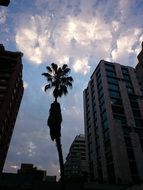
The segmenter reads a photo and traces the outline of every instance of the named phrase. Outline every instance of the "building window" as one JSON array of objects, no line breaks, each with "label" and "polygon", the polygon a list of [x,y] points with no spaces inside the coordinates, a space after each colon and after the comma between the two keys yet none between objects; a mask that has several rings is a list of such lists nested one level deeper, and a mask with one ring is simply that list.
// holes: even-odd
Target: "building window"
[{"label": "building window", "polygon": [[132,144],[131,139],[129,136],[125,136],[125,142],[126,146],[132,148]]},{"label": "building window", "polygon": [[138,173],[136,163],[135,161],[130,162],[132,161],[129,162],[130,166],[130,169],[132,174],[134,175]]},{"label": "building window", "polygon": [[103,111],[101,115],[102,121],[103,121],[107,119],[107,114],[105,110],[104,113]]},{"label": "building window", "polygon": [[126,117],[122,115],[114,114],[113,115],[114,119],[120,122],[121,122],[122,125],[126,125],[126,121],[127,123],[126,118]]},{"label": "building window", "polygon": [[129,87],[127,87],[127,90],[128,94],[133,94],[134,93],[134,89]]},{"label": "building window", "polygon": [[123,131],[125,136],[129,136],[130,132],[132,132],[132,128],[130,127],[123,126]]},{"label": "building window", "polygon": [[138,103],[137,101],[130,101],[131,107],[134,108],[139,108]]},{"label": "building window", "polygon": [[111,151],[111,147],[110,140],[106,141],[104,143],[105,152],[107,152]]},{"label": "building window", "polygon": [[0,94],[0,98],[3,98],[4,96],[4,94]]},{"label": "building window", "polygon": [[120,106],[118,106],[112,105],[112,109],[113,113],[118,114],[124,114],[124,108]]},{"label": "building window", "polygon": [[97,78],[100,74],[100,70],[99,68],[96,72],[96,76]]},{"label": "building window", "polygon": [[98,136],[95,140],[96,144],[96,146],[97,146],[101,145],[99,143],[99,138]]},{"label": "building window", "polygon": [[131,81],[124,80],[125,84],[127,88],[133,88],[133,86],[131,82]]},{"label": "building window", "polygon": [[97,126],[95,129],[95,135],[98,136],[99,136],[99,131]]},{"label": "building window", "polygon": [[111,104],[114,105],[122,105],[122,99],[120,98],[111,97],[110,100],[111,98]]},{"label": "building window", "polygon": [[102,82],[100,82],[97,86],[97,87],[99,91],[102,87]]},{"label": "building window", "polygon": [[111,90],[109,90],[109,93],[110,97],[115,98],[120,98],[120,92]]},{"label": "building window", "polygon": [[129,97],[130,101],[137,101],[138,97],[137,95],[133,94],[129,94]]},{"label": "building window", "polygon": [[128,74],[128,68],[124,67],[122,67],[121,66],[122,74]]},{"label": "building window", "polygon": [[103,102],[100,106],[100,111],[101,113],[105,111],[105,104]]},{"label": "building window", "polygon": [[132,148],[127,148],[127,151],[129,160],[135,160],[134,153]]},{"label": "building window", "polygon": [[134,117],[141,117],[141,115],[140,110],[135,109],[137,110],[134,109],[132,110],[133,112]]},{"label": "building window", "polygon": [[114,166],[112,162],[111,164],[107,164],[107,168],[108,174],[109,182],[114,183],[115,181],[115,177]]},{"label": "building window", "polygon": [[109,89],[117,91],[119,91],[119,86],[115,84],[109,83],[108,84]]},{"label": "building window", "polygon": [[102,126],[103,130],[105,130],[109,128],[108,122],[109,121],[105,120],[102,122]]},{"label": "building window", "polygon": [[142,149],[143,152],[143,138],[141,139],[140,137],[140,142]]},{"label": "building window", "polygon": [[108,71],[106,71],[107,75],[107,76],[112,77],[116,77],[116,73],[111,71],[106,70]]},{"label": "building window", "polygon": [[123,77],[125,80],[129,80],[130,82],[130,76],[129,75],[125,75],[124,73]]},{"label": "building window", "polygon": [[99,103],[102,104],[104,103],[104,96],[102,95],[99,99]]},{"label": "building window", "polygon": [[97,157],[98,157],[102,156],[100,154],[100,149],[99,145],[96,149],[96,153]]},{"label": "building window", "polygon": [[0,86],[0,90],[7,90],[7,86]]},{"label": "building window", "polygon": [[134,128],[134,132],[138,134],[140,138],[143,138],[143,128]]},{"label": "building window", "polygon": [[108,79],[108,83],[118,84],[118,79],[117,78],[109,77],[108,77],[107,81]]},{"label": "building window", "polygon": [[115,70],[114,65],[109,64],[105,64],[105,69],[111,71],[115,72]]},{"label": "building window", "polygon": [[99,91],[98,89],[98,93],[99,99],[102,95],[103,97],[103,89],[102,87]]},{"label": "building window", "polygon": [[113,160],[112,153],[112,152],[110,151],[106,153],[106,161],[109,165],[110,162],[111,164]]},{"label": "building window", "polygon": [[104,137],[104,141],[108,141],[110,139],[109,134],[109,130],[105,130],[107,131],[104,131],[103,136]]},{"label": "building window", "polygon": [[97,86],[101,85],[99,84],[102,83],[101,74],[97,79]]},{"label": "building window", "polygon": [[135,119],[136,127],[142,127],[143,125],[143,119]]}]

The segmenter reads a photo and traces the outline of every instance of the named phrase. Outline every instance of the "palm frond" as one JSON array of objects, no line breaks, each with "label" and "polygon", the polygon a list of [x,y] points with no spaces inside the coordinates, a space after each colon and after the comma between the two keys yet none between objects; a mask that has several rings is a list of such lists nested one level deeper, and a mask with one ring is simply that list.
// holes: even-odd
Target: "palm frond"
[{"label": "palm frond", "polygon": [[52,62],[51,66],[55,73],[56,73],[58,68],[57,64],[53,63]]},{"label": "palm frond", "polygon": [[69,65],[65,64],[62,66],[62,70],[65,70],[68,66]]},{"label": "palm frond", "polygon": [[60,86],[61,92],[61,96],[62,94],[66,95],[68,93],[67,86],[66,85],[62,85]]},{"label": "palm frond", "polygon": [[50,82],[48,81],[52,82],[52,78],[53,78],[51,74],[47,73],[42,73],[43,77],[44,75],[48,82]]},{"label": "palm frond", "polygon": [[63,72],[60,66],[57,71],[57,76],[60,77],[63,75]]},{"label": "palm frond", "polygon": [[43,73],[41,74],[47,78],[51,78],[53,76],[51,74],[47,73]]},{"label": "palm frond", "polygon": [[67,74],[72,70],[69,68],[65,68],[63,72],[66,74]]},{"label": "palm frond", "polygon": [[51,72],[52,74],[52,70],[50,66],[47,66],[46,68],[50,74]]},{"label": "palm frond", "polygon": [[72,83],[68,81],[67,83],[67,87],[68,85],[71,89],[72,87]]},{"label": "palm frond", "polygon": [[72,88],[72,85],[73,79],[70,75],[69,77],[68,75],[70,71],[70,69],[67,64],[65,64],[61,67],[58,67],[58,65],[54,63],[51,63],[51,66],[47,66],[46,69],[47,67],[47,73],[44,73],[41,75],[45,76],[48,82],[48,83],[45,87],[45,91],[49,89],[49,88],[53,88],[53,95],[56,100],[57,98],[63,96],[61,95],[66,95],[68,92],[68,87],[71,88]]},{"label": "palm frond", "polygon": [[71,77],[67,77],[67,80],[71,82],[73,82],[74,81],[72,77],[70,76]]},{"label": "palm frond", "polygon": [[51,88],[51,85],[49,84],[45,86],[44,90],[46,91]]}]

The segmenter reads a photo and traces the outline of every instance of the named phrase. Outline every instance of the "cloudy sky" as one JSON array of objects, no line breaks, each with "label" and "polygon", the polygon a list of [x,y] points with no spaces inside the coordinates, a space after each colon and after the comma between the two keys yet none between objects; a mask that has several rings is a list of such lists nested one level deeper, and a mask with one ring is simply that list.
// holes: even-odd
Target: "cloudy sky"
[{"label": "cloudy sky", "polygon": [[49,134],[49,130],[46,124],[50,105],[53,100],[51,92],[43,93],[43,87],[46,83],[45,78],[40,74],[46,71],[45,67],[53,62],[59,65],[67,63],[71,69],[71,74],[74,79],[73,88],[66,97],[63,97],[59,100],[61,104],[63,117],[62,130],[62,143],[64,159],[68,152],[70,145],[77,134],[84,133],[83,105],[82,94],[92,73],[101,59],[135,67],[137,63],[136,57],[141,48],[141,43],[143,40],[143,0],[50,0],[11,0],[9,7],[0,7],[0,42],[4,45],[7,50],[14,51],[19,51],[23,52],[23,78],[25,90],[15,127],[4,169],[7,172],[16,172],[22,162],[27,163],[32,163],[40,169],[47,170],[47,175],[58,175],[59,168],[56,148],[55,143],[51,141]]}]

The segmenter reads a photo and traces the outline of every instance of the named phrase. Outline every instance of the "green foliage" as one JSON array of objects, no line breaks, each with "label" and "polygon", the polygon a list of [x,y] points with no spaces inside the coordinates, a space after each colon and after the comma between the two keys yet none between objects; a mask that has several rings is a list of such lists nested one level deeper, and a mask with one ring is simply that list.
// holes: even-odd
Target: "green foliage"
[{"label": "green foliage", "polygon": [[42,75],[46,77],[48,83],[45,87],[45,91],[47,91],[49,89],[53,88],[53,95],[56,101],[58,99],[56,98],[63,96],[61,95],[66,95],[68,92],[68,87],[71,88],[72,88],[72,86],[73,78],[70,76],[68,76],[70,72],[70,69],[67,64],[65,64],[61,67],[58,67],[58,65],[54,63],[52,63],[51,66],[48,66],[46,67],[47,71],[46,73],[42,73]]}]

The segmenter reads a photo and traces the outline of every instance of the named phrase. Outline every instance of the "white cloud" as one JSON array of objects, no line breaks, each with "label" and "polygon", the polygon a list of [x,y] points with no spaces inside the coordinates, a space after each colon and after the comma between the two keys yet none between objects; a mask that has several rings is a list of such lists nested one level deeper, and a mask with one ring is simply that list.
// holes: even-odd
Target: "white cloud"
[{"label": "white cloud", "polygon": [[24,81],[24,88],[25,90],[28,86],[28,83]]},{"label": "white cloud", "polygon": [[10,167],[17,170],[19,167],[16,165],[11,165]]},{"label": "white cloud", "polygon": [[[67,63],[68,64],[72,57],[72,66],[75,72],[84,73],[82,74],[87,74],[90,68],[89,63],[89,55],[96,55],[96,52],[101,51],[101,45],[103,48],[103,50],[107,57],[110,47],[109,43],[112,39],[112,34],[110,30],[110,25],[107,25],[103,20],[96,18],[92,18],[90,22],[85,21],[80,18],[76,17],[67,16],[67,18],[59,25],[53,27],[53,23],[48,16],[39,16],[31,16],[29,20],[31,26],[29,28],[29,24],[25,23],[25,25],[23,24],[18,28],[16,36],[16,42],[18,47],[24,54],[27,59],[31,62],[35,64],[40,64],[44,62],[47,58],[52,60],[54,62],[61,64]],[[92,47],[96,42],[101,44],[93,48]]]},{"label": "white cloud", "polygon": [[28,152],[28,156],[30,156],[30,157],[34,155],[35,155],[35,153],[36,145],[31,141],[29,142],[28,143],[28,147],[27,148]]},{"label": "white cloud", "polygon": [[131,54],[134,54],[134,57],[136,57],[138,50],[141,47],[135,45],[139,43],[138,42],[139,38],[141,38],[142,29],[138,28],[133,28],[128,31],[122,36],[120,36],[117,40],[117,44],[116,48],[112,50],[111,54],[112,56],[112,60],[120,63],[128,65],[129,63],[129,58]]},{"label": "white cloud", "polygon": [[112,20],[112,26],[114,31],[117,32],[119,29],[120,25],[118,21],[114,20],[113,22]]},{"label": "white cloud", "polygon": [[80,59],[82,60],[78,59],[77,59],[73,66],[73,70],[78,73],[79,71],[79,73],[83,73],[84,75],[87,74],[88,70],[89,72],[90,66],[88,66],[88,60],[86,59]]},{"label": "white cloud", "polygon": [[0,9],[0,24],[1,24],[5,23],[6,19],[7,13],[5,9]]},{"label": "white cloud", "polygon": [[34,18],[34,16],[30,16],[28,24],[27,23],[27,22],[17,29],[17,32],[15,37],[16,43],[19,49],[23,52],[24,52],[24,56],[31,62],[36,64],[40,64],[44,61],[46,52],[50,52],[50,49],[47,48],[49,44],[48,43],[49,34],[47,30],[47,26],[46,23],[48,23],[48,19],[46,16],[45,18],[41,16],[36,15]]}]

